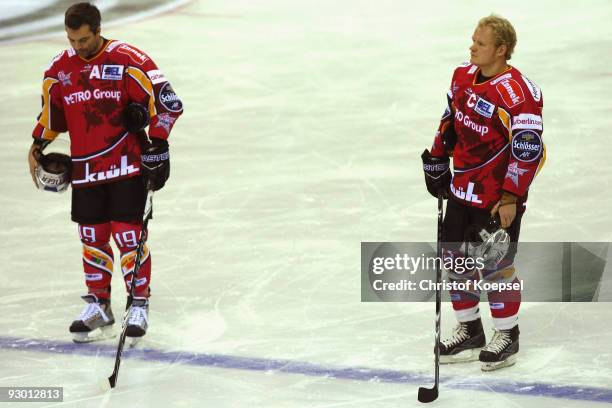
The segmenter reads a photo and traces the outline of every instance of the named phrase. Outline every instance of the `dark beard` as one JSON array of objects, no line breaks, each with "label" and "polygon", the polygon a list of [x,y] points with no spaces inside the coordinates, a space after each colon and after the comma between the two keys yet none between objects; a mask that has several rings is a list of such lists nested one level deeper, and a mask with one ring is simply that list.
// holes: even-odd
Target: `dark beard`
[{"label": "dark beard", "polygon": [[91,52],[84,57],[82,58],[86,59],[89,59],[96,55],[104,46],[107,40],[105,38],[101,37],[100,40],[101,40],[97,47]]}]

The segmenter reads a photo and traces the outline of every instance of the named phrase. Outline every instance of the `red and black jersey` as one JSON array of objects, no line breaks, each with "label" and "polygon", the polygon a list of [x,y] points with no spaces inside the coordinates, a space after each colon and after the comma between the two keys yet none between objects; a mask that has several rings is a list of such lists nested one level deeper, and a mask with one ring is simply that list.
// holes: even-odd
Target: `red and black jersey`
[{"label": "red and black jersey", "polygon": [[88,59],[81,58],[72,48],[62,52],[52,60],[44,75],[42,91],[42,111],[33,132],[33,138],[53,140],[59,133],[69,131],[73,166],[72,184],[75,188],[113,182],[140,174],[140,141],[137,135],[127,131],[123,119],[123,110],[129,103],[136,102],[147,107],[150,115],[149,134],[151,138],[167,139],[174,124],[183,111],[183,105],[162,73],[148,55],[128,44],[114,40],[105,40],[103,47],[97,54]]},{"label": "red and black jersey", "polygon": [[[432,156],[442,157],[449,153],[453,159],[453,178],[450,189],[453,197],[464,204],[480,208],[492,208],[501,197],[503,191],[511,192],[525,202],[529,186],[545,161],[545,147],[542,140],[543,124],[542,116],[543,98],[539,87],[512,66],[493,78],[477,82],[479,67],[466,63],[455,69],[448,95],[448,106],[441,120],[432,148]],[[447,151],[444,140],[457,140],[452,151]]]}]

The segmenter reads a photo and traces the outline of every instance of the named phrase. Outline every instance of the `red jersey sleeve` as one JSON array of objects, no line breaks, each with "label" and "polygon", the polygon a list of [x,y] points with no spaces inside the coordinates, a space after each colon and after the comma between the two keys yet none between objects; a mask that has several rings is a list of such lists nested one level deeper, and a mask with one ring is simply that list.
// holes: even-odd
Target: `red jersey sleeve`
[{"label": "red jersey sleeve", "polygon": [[58,66],[64,57],[66,52],[64,51],[53,59],[44,74],[41,97],[42,101],[42,108],[32,134],[33,138],[52,141],[61,133],[67,131],[67,125],[59,87],[60,81],[70,82],[70,77],[65,75],[63,71],[58,71]]},{"label": "red jersey sleeve", "polygon": [[131,64],[126,68],[127,78],[127,93],[131,100],[147,106],[150,114],[149,135],[152,138],[167,139],[177,119],[183,112],[183,104],[162,72],[151,59],[150,57],[134,47],[123,44],[117,50],[130,56]]},{"label": "red jersey sleeve", "polygon": [[454,71],[451,83],[451,85],[447,93],[447,105],[441,119],[435,135],[431,150],[432,156],[437,157],[452,156],[453,151],[457,138],[453,124],[454,118],[454,111],[453,102],[454,96],[453,92],[456,72],[458,68]]},{"label": "red jersey sleeve", "polygon": [[[502,189],[520,197],[524,196],[533,180],[544,164],[546,157],[546,150],[543,140],[543,120],[542,116],[543,104],[543,97],[540,88],[526,77],[522,75],[513,82],[502,81],[497,87],[503,100],[507,101],[508,111],[500,109],[499,113],[502,120],[510,129],[509,135],[511,152],[506,173],[503,184]],[[525,101],[512,106],[512,95]]]}]

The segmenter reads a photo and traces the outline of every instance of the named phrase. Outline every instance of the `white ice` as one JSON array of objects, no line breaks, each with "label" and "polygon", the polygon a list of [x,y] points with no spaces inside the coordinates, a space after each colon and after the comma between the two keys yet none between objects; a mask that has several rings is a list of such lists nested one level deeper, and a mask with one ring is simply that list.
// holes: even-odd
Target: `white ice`
[{"label": "white ice", "polygon": [[[154,197],[155,217],[149,228],[153,259],[151,328],[139,348],[248,358],[305,362],[333,369],[357,367],[400,371],[425,378],[423,382],[394,383],[331,378],[317,375],[190,365],[184,362],[123,359],[118,388],[106,394],[97,387],[112,371],[112,357],[0,348],[0,386],[64,386],[64,403],[31,406],[387,407],[415,405],[418,385],[431,386],[434,304],[360,303],[360,241],[430,241],[435,239],[435,202],[424,189],[419,154],[431,144],[453,68],[466,59],[476,20],[494,11],[513,21],[519,40],[512,63],[543,88],[547,164],[533,184],[520,235],[524,241],[611,241],[612,231],[609,146],[612,123],[610,92],[612,88],[612,3],[605,1],[574,2],[544,1],[435,1],[199,0],[164,15],[104,31],[105,35],[135,44],[154,58],[186,105],[171,137],[172,175],[168,185]],[[40,81],[49,60],[68,45],[61,34],[50,39],[0,46],[0,133],[4,144],[0,152],[0,337],[69,343],[68,325],[83,307],[79,297],[84,291],[78,234],[70,219],[70,196],[35,191],[27,171],[26,154],[40,102]],[[612,393],[612,311],[607,303],[525,303],[520,310],[521,352],[517,366],[492,373],[481,373],[478,364],[441,367],[442,389],[436,406],[582,407],[598,405],[593,401],[534,396],[526,386],[525,393],[502,393],[498,386],[515,382],[573,387],[597,387]],[[121,315],[123,296],[120,276],[114,277],[115,313]],[[450,333],[455,321],[449,304],[443,310],[443,335]],[[461,382],[479,384],[478,391],[461,390]],[[482,303],[486,331],[491,327],[487,305]]]}]

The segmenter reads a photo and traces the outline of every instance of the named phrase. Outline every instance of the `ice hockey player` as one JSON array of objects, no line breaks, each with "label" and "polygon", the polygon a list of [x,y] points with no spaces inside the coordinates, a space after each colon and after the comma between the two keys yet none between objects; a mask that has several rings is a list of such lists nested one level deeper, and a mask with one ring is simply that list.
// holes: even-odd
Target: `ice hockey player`
[{"label": "ice hockey player", "polygon": [[[480,19],[473,34],[469,60],[455,69],[447,96],[448,105],[443,115],[430,152],[426,149],[422,155],[427,189],[433,195],[443,194],[448,199],[443,226],[443,257],[461,257],[466,255],[465,248],[479,244],[469,241],[474,231],[483,231],[492,219],[497,219],[513,244],[502,258],[482,269],[461,274],[447,270],[449,279],[464,282],[484,279],[493,282],[519,282],[513,264],[520,227],[530,185],[545,161],[545,147],[542,140],[543,124],[542,118],[543,98],[540,88],[513,66],[508,64],[516,44],[516,32],[509,21],[495,14]],[[519,347],[518,315],[521,299],[520,290],[488,292],[488,299],[494,327],[493,337],[487,345],[479,310],[480,291],[451,291],[451,300],[458,323],[453,335],[440,343],[440,363],[450,363],[480,360],[485,372],[514,364]],[[488,231],[488,236],[501,237],[494,231]],[[453,160],[453,173],[449,167],[451,156]]]},{"label": "ice hockey player", "polygon": [[[33,133],[33,143],[28,154],[30,172],[38,188],[60,192],[72,184],[71,218],[78,224],[87,294],[81,297],[88,303],[69,329],[76,342],[86,342],[112,336],[111,327],[115,321],[111,308],[111,280],[115,258],[109,242],[111,235],[119,251],[122,274],[128,291],[134,268],[136,248],[140,235],[147,187],[155,191],[162,188],[169,176],[169,150],[167,140],[175,122],[183,110],[182,104],[163,74],[147,54],[127,43],[102,37],[100,11],[91,3],[77,3],[68,8],[65,14],[65,30],[71,47],[55,57],[45,72],[42,88],[42,109]],[[151,271],[151,254],[145,245],[135,289],[135,296],[128,318],[127,337],[141,337],[147,332]],[[44,155],[44,148],[63,132],[69,132],[71,166],[62,165],[60,156]]]}]

